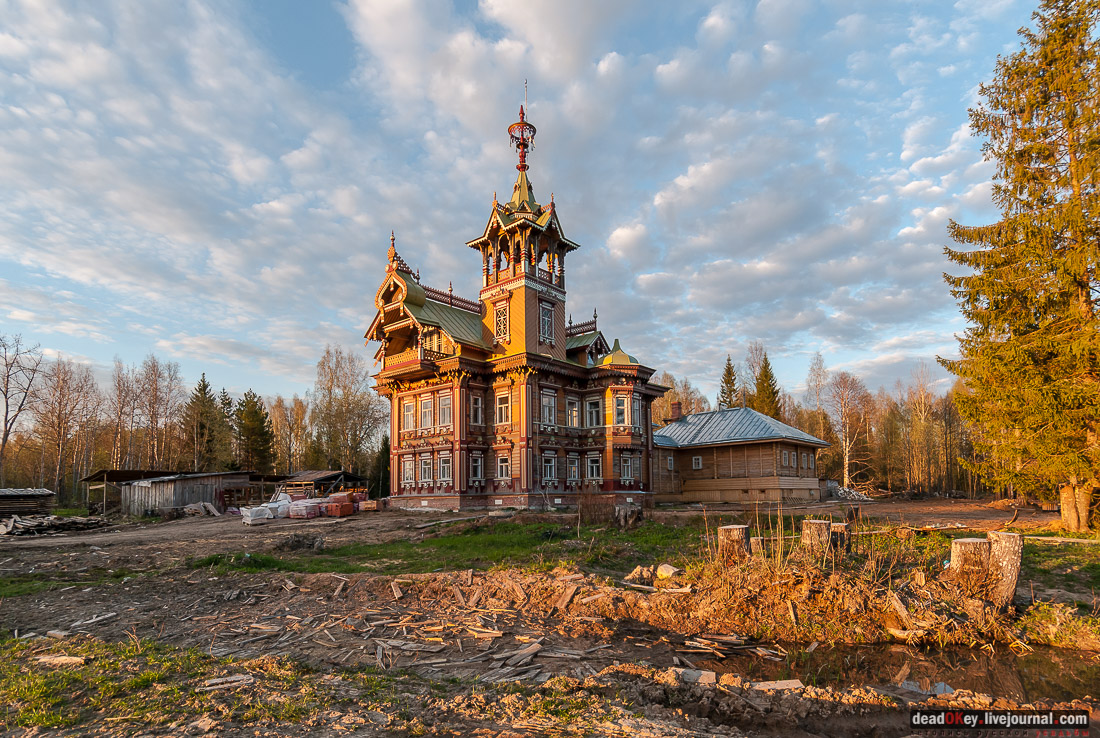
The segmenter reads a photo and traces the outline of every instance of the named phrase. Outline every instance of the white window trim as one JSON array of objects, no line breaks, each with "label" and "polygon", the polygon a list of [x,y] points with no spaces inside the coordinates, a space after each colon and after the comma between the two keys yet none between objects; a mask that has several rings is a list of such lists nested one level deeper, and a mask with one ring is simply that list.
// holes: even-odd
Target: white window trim
[{"label": "white window trim", "polygon": [[669,471],[674,471],[674,457],[670,454],[667,459],[667,467]]},{"label": "white window trim", "polygon": [[[554,307],[553,303],[544,301],[539,301],[539,312],[538,316],[539,324],[539,342],[545,344],[554,346]],[[544,324],[544,319],[547,310],[549,313],[549,318],[548,323]]]},{"label": "white window trim", "polygon": [[[581,404],[579,398],[572,398],[566,397],[566,426],[574,428],[580,427],[581,415]],[[571,408],[575,410],[575,413],[572,417],[570,413]]]},{"label": "white window trim", "polygon": [[701,470],[703,465],[702,464],[702,456],[692,456],[692,470]]},{"label": "white window trim", "polygon": [[[511,471],[510,456],[506,455],[498,455],[496,460],[497,462],[495,479],[499,481],[502,480],[511,480]],[[502,468],[501,463],[503,462],[507,467],[507,474],[502,474]]]},{"label": "white window trim", "polygon": [[[479,452],[473,452],[470,457],[470,477],[471,481],[480,481],[484,479],[484,460],[482,454]],[[477,466],[480,467],[477,474],[474,473],[474,460],[478,461]]]},{"label": "white window trim", "polygon": [[[509,342],[509,331],[510,314],[508,302],[501,302],[493,305],[494,333],[494,337],[497,342]],[[501,322],[501,314],[503,314],[503,328]]]},{"label": "white window trim", "polygon": [[[511,398],[510,393],[504,393],[495,395],[494,408],[494,420],[496,425],[503,425],[511,423]],[[503,407],[505,418],[501,420],[501,410]],[[502,405],[501,399],[506,400]]]},{"label": "white window trim", "polygon": [[[540,422],[544,425],[557,426],[557,397],[555,392],[551,391],[543,391],[540,396],[539,411]],[[550,419],[547,421],[546,412],[548,408],[550,410]],[[546,404],[547,400],[551,401],[549,407]]]},{"label": "white window trim", "polygon": [[470,424],[480,426],[484,424],[483,410],[484,412],[482,397],[479,395],[471,395],[470,400]]},{"label": "white window trim", "polygon": [[[600,398],[586,398],[584,404],[584,413],[585,427],[592,428],[604,427],[604,423],[602,422],[605,418],[603,411],[602,402]],[[595,404],[596,423],[594,425],[591,421],[591,404]]]}]

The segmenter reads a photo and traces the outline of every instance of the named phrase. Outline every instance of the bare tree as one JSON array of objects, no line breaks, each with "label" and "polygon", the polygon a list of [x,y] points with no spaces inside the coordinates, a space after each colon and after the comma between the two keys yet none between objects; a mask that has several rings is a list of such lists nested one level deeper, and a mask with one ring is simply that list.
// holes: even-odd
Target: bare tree
[{"label": "bare tree", "polygon": [[89,406],[94,406],[98,400],[98,389],[89,368],[66,359],[60,358],[45,367],[42,386],[33,409],[37,431],[42,440],[44,454],[48,451],[50,460],[53,464],[53,489],[60,494],[63,486],[63,467],[74,436],[78,431],[82,420],[87,420],[90,414]]},{"label": "bare tree", "polygon": [[139,407],[144,417],[147,436],[148,458],[151,468],[176,467],[176,460],[172,455],[176,450],[172,442],[174,433],[178,428],[178,417],[184,394],[179,364],[174,362],[165,362],[150,353],[143,362],[136,378],[136,390]]},{"label": "bare tree", "polygon": [[866,415],[865,410],[870,396],[862,380],[848,372],[842,371],[834,374],[827,386],[827,399],[833,418],[842,456],[842,483],[844,487],[851,487],[852,469],[856,448],[866,427]]},{"label": "bare tree", "polygon": [[829,374],[821,352],[816,352],[809,368],[806,380],[807,389],[806,394],[808,401],[812,403],[815,413],[816,434],[820,439],[824,432],[824,419],[822,415],[822,399],[824,391],[829,379]]},{"label": "bare tree", "polygon": [[304,459],[310,435],[309,416],[309,404],[295,394],[289,402],[279,394],[275,399],[268,402],[269,410],[276,438],[277,471],[281,473],[292,474],[303,469]]},{"label": "bare tree", "polygon": [[43,360],[43,355],[38,345],[24,346],[20,335],[8,337],[0,333],[0,397],[3,402],[2,428],[0,428],[0,487],[6,486],[6,465],[8,444],[21,416],[33,402],[35,386]]},{"label": "bare tree", "polygon": [[314,430],[327,456],[348,471],[361,471],[366,469],[365,453],[369,445],[386,426],[387,405],[370,387],[369,367],[361,355],[345,351],[338,346],[328,345],[317,366],[317,375],[313,392],[311,414]]}]

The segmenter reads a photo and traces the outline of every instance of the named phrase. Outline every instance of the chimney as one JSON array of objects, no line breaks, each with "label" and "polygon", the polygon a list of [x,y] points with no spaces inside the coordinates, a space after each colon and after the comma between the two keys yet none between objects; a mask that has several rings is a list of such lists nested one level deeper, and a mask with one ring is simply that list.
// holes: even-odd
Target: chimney
[{"label": "chimney", "polygon": [[682,419],[682,406],[680,401],[673,401],[670,406],[670,413],[671,417],[668,419],[672,422],[678,421]]}]

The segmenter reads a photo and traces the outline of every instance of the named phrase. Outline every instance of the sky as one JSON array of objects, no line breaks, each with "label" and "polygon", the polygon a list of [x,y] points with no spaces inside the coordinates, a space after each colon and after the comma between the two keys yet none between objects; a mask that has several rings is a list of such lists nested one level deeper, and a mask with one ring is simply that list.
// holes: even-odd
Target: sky
[{"label": "sky", "polygon": [[934,357],[954,355],[963,322],[943,279],[949,219],[976,225],[998,219],[990,200],[992,166],[969,131],[967,110],[993,75],[997,56],[1014,52],[1034,6],[1009,0],[943,2],[764,0],[749,2],[534,0],[525,1],[259,0],[253,2],[0,0],[0,329],[107,373],[114,358],[137,364],[150,352],[179,363],[189,383],[205,372],[215,387],[288,395],[309,390],[325,344],[341,345],[372,360],[376,346],[363,346],[393,229],[398,251],[427,284],[476,299],[481,261],[464,243],[482,233],[495,192],[510,197],[516,160],[506,132],[527,92],[528,120],[538,127],[529,175],[540,203],[554,197],[566,236],[582,246],[567,259],[568,310],[578,322],[598,311],[600,329],[649,366],[688,378],[713,398],[726,354],[743,361],[749,341],[763,341],[782,387],[799,398],[815,351],[830,369],[855,372],[873,389],[907,380],[922,361],[945,390],[951,382]]}]

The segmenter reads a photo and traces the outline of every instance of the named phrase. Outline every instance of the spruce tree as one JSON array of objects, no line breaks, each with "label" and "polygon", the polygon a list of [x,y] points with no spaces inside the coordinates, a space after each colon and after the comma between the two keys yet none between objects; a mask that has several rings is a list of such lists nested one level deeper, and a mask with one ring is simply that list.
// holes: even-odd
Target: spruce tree
[{"label": "spruce tree", "polygon": [[197,472],[213,471],[217,469],[217,447],[218,421],[221,414],[221,409],[204,372],[195,387],[183,411],[182,424],[188,463],[192,471]]},{"label": "spruce tree", "polygon": [[1072,531],[1086,529],[1100,474],[1100,451],[1097,434],[1100,417],[1100,343],[1096,305],[1100,251],[1100,55],[1096,38],[1100,1],[1044,0],[1033,17],[1035,29],[1021,29],[1022,45],[1018,52],[998,59],[994,82],[979,89],[984,102],[969,112],[973,131],[986,137],[984,151],[996,164],[993,196],[1002,216],[998,223],[975,228],[950,223],[951,238],[975,250],[944,249],[951,260],[967,269],[965,276],[944,276],[970,325],[960,339],[960,359],[939,361],[965,381],[966,391],[955,394],[959,412],[972,426],[977,453],[971,467],[991,484],[1022,489],[1048,498],[1061,491],[1063,524]]},{"label": "spruce tree", "polygon": [[752,408],[765,415],[781,420],[780,397],[779,387],[768,358],[765,352],[756,377],[755,389],[752,400]]},{"label": "spruce tree", "polygon": [[248,390],[238,402],[236,410],[236,419],[238,446],[237,462],[240,468],[263,473],[271,473],[274,463],[274,433],[271,421],[263,402],[253,390]]},{"label": "spruce tree", "polygon": [[738,401],[738,393],[736,373],[729,354],[728,354],[721,378],[719,392],[717,400],[718,405],[722,408],[733,408]]}]

